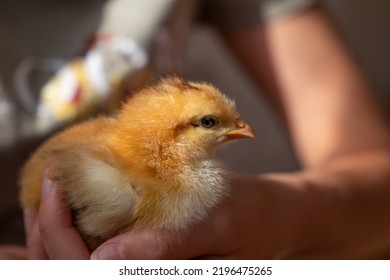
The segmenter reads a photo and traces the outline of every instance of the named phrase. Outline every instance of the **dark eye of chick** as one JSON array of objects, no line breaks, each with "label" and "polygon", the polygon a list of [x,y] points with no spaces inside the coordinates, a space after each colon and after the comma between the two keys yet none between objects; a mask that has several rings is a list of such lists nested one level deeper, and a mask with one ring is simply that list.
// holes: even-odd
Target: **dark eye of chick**
[{"label": "dark eye of chick", "polygon": [[206,128],[210,128],[218,124],[218,119],[216,117],[212,116],[205,116],[201,118],[200,123],[202,126],[202,127]]}]

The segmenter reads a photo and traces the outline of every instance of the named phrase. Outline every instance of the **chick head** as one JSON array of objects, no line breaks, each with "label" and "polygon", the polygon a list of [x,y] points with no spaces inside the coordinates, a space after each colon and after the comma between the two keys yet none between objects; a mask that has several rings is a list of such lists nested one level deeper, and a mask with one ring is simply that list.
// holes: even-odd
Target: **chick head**
[{"label": "chick head", "polygon": [[171,146],[184,153],[198,154],[202,152],[210,153],[222,144],[234,139],[245,138],[254,138],[254,132],[239,116],[234,103],[209,84],[189,82],[176,78],[162,79],[157,85],[147,88],[136,94],[126,103],[119,117],[124,120],[131,127],[132,135],[137,135],[143,145],[149,147],[158,146],[158,148]]}]

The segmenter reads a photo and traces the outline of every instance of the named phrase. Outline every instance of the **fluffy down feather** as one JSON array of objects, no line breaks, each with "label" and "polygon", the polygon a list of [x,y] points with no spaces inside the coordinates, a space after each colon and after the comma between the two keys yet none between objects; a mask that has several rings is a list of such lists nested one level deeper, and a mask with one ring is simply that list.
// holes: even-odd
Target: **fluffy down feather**
[{"label": "fluffy down feather", "polygon": [[56,180],[64,193],[73,214],[74,223],[91,250],[95,248],[107,239],[119,233],[133,229],[146,228],[182,228],[194,221],[201,220],[229,193],[225,170],[214,156],[215,149],[232,139],[254,137],[253,132],[247,124],[240,119],[233,102],[221,94],[218,90],[207,84],[189,82],[176,78],[169,78],[142,90],[130,98],[115,117],[101,117],[72,127],[51,138],[36,151],[23,168],[21,175],[21,202],[24,209],[38,210],[40,201],[41,183],[46,169],[52,179]]}]

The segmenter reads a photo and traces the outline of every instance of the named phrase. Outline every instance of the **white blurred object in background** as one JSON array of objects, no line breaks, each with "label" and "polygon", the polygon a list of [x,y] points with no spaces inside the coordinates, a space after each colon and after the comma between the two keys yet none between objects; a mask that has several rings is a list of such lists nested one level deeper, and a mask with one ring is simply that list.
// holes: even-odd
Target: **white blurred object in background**
[{"label": "white blurred object in background", "polygon": [[116,35],[111,36],[107,35],[97,41],[96,45],[87,52],[85,58],[75,59],[60,69],[56,74],[42,89],[36,115],[37,127],[39,131],[45,131],[49,129],[53,126],[57,126],[77,119],[106,106],[114,99],[118,98],[120,88],[125,78],[133,72],[145,67],[148,61],[148,56],[142,47],[134,40],[127,37]]}]

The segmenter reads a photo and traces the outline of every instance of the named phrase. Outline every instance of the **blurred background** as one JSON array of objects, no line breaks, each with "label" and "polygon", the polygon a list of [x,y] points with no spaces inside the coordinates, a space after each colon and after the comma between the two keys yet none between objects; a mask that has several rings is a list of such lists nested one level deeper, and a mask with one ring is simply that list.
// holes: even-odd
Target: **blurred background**
[{"label": "blurred background", "polygon": [[[184,54],[183,77],[192,80],[210,82],[227,95],[235,99],[240,113],[256,132],[256,140],[241,141],[230,146],[220,153],[231,171],[255,173],[292,171],[300,168],[288,137],[278,118],[262,97],[261,90],[256,87],[223,43],[215,29],[204,24],[196,24],[190,28],[189,36],[184,45]],[[84,35],[94,32],[101,19],[105,0],[63,1],[35,0],[37,1],[15,0],[11,1],[0,1],[0,72],[1,82],[6,89],[14,88],[26,72],[31,70],[32,65],[46,63],[43,73],[35,73],[39,85],[61,61],[46,59],[60,54],[64,60],[72,58],[84,45],[71,43],[80,40]],[[342,32],[377,91],[379,100],[388,113],[390,110],[390,0],[322,0],[334,16]],[[30,153],[46,135],[38,135],[33,141],[18,136],[29,135],[38,130],[27,104],[18,104],[26,110],[17,111],[7,105],[7,101],[16,99],[14,94],[2,95],[0,86],[0,243],[14,242],[21,243],[23,238],[21,212],[17,200],[17,172]],[[145,10],[140,12],[136,9],[127,9],[118,13],[125,18],[145,19],[145,15],[153,19],[151,14],[160,12],[159,5],[170,0],[148,1],[132,1],[128,4],[142,3]],[[145,34],[152,31],[152,23],[142,29],[134,25],[131,32],[143,46],[148,45]],[[18,72],[21,76],[11,76],[12,71]],[[22,87],[15,91],[26,92]],[[70,8],[74,5],[78,5],[78,9]],[[41,55],[44,59],[36,60]],[[32,89],[37,86],[31,83]],[[84,17],[90,19],[85,22]],[[34,24],[25,24],[29,21]]]}]

